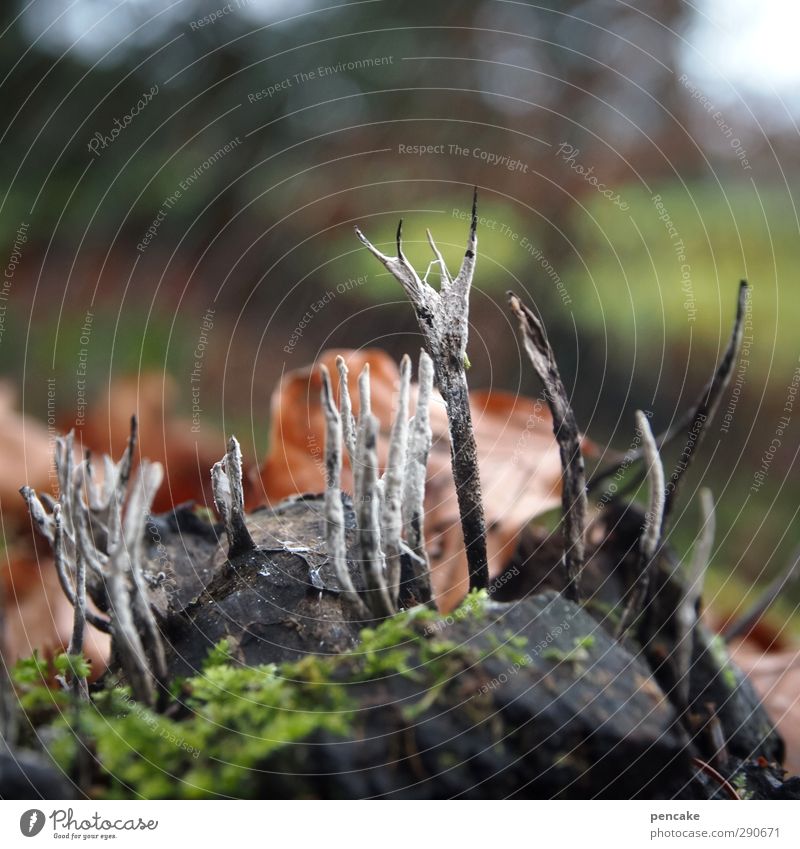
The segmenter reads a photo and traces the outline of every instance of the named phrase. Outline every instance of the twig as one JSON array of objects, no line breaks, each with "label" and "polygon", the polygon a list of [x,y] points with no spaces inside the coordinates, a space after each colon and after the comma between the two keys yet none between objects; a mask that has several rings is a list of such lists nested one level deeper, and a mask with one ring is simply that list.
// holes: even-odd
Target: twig
[{"label": "twig", "polygon": [[383,480],[383,495],[381,507],[381,518],[382,546],[386,561],[386,574],[389,593],[393,606],[397,606],[400,587],[403,521],[402,516],[402,498],[407,456],[409,391],[411,367],[410,359],[406,354],[401,362],[398,408],[391,430],[387,464]]},{"label": "twig", "polygon": [[666,501],[664,511],[665,523],[669,518],[673,505],[677,496],[679,485],[690,465],[704,434],[706,428],[715,415],[724,392],[729,383],[742,341],[745,311],[749,288],[745,280],[740,282],[735,320],[730,340],[713,376],[702,392],[694,408],[684,449],[666,485]]},{"label": "twig", "polygon": [[640,610],[647,596],[653,560],[661,540],[665,505],[664,472],[657,446],[647,418],[642,411],[636,411],[636,423],[641,435],[649,487],[649,503],[644,526],[640,539],[637,572],[628,602],[619,621],[616,633],[617,638],[623,637],[635,611]]},{"label": "twig", "polygon": [[702,593],[705,575],[712,553],[716,527],[714,499],[709,488],[702,488],[700,492],[701,525],[699,535],[694,547],[689,567],[685,579],[685,585],[680,604],[676,612],[675,619],[676,623],[675,646],[673,653],[676,683],[675,687],[678,703],[684,710],[689,708],[691,666],[694,644],[694,631],[698,618],[698,606]]},{"label": "twig", "polygon": [[740,797],[735,789],[726,778],[719,773],[714,767],[707,763],[696,757],[692,757],[692,762],[695,766],[714,780],[725,792],[732,800],[740,800]]},{"label": "twig", "polygon": [[730,641],[747,633],[764,615],[788,586],[792,584],[800,578],[800,545],[793,552],[784,568],[759,596],[755,602],[745,612],[722,629],[721,634],[726,641]]},{"label": "twig", "polygon": [[[327,554],[332,560],[342,594],[364,618],[369,614],[355,589],[348,568],[344,516],[341,488],[341,476],[342,458],[341,454],[342,432],[342,421],[333,401],[333,396],[328,369],[321,365],[322,383],[321,401],[326,420],[325,462],[326,474],[325,508]],[[340,366],[340,392],[347,392],[346,383],[346,369],[343,376]],[[346,419],[348,406],[343,406],[343,415]]]},{"label": "twig", "polygon": [[477,189],[473,198],[471,222],[464,259],[456,279],[452,279],[430,234],[429,239],[441,271],[441,284],[438,292],[420,278],[402,253],[402,219],[397,228],[397,257],[389,257],[374,247],[357,227],[355,231],[361,241],[401,284],[415,311],[426,347],[435,365],[436,380],[447,408],[451,446],[451,459],[469,570],[471,589],[487,587],[488,581],[488,567],[485,523],[475,440],[472,425],[466,376],[469,296],[476,261],[477,235]]},{"label": "twig", "polygon": [[576,602],[580,601],[580,584],[585,552],[585,532],[587,508],[585,473],[578,426],[557,366],[553,352],[542,325],[537,316],[520,301],[513,293],[509,293],[510,305],[519,322],[525,349],[533,366],[544,386],[546,399],[553,417],[553,429],[559,448],[563,475],[562,500],[564,547],[563,560],[566,569],[567,585],[565,590],[566,596]]}]

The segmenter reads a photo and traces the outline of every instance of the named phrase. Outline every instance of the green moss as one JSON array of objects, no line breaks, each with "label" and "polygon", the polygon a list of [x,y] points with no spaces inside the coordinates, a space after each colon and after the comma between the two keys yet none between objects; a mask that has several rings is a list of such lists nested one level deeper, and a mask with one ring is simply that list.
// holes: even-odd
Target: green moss
[{"label": "green moss", "polygon": [[70,701],[69,696],[46,688],[48,670],[36,656],[18,666],[14,676],[24,705],[37,726],[49,725],[50,752],[66,771],[75,772],[80,752],[86,746],[95,751],[103,772],[94,781],[101,796],[124,799],[136,794],[146,798],[209,798],[217,795],[243,797],[259,791],[258,772],[295,744],[321,734],[343,739],[357,738],[364,711],[357,698],[361,684],[401,677],[414,682],[410,692],[419,694],[403,701],[401,709],[408,720],[421,716],[435,704],[450,686],[458,686],[461,673],[489,653],[511,660],[525,641],[518,638],[482,649],[451,640],[446,627],[460,621],[476,623],[485,617],[488,601],[485,593],[470,594],[460,609],[443,621],[436,612],[419,607],[362,632],[362,642],[351,652],[334,657],[308,656],[292,664],[245,667],[234,660],[224,640],[211,651],[200,675],[178,682],[173,689],[176,700],[165,714],[157,713],[131,699],[129,689],[112,682],[83,706]]},{"label": "green moss", "polygon": [[552,648],[545,650],[542,654],[543,659],[559,663],[571,663],[578,667],[582,664],[590,660],[589,649],[593,647],[595,643],[595,637],[591,635],[574,638],[572,648],[568,650],[564,650],[556,648]]},{"label": "green moss", "polygon": [[751,800],[753,797],[753,792],[748,790],[747,778],[744,773],[739,773],[732,778],[732,783],[741,800]]}]

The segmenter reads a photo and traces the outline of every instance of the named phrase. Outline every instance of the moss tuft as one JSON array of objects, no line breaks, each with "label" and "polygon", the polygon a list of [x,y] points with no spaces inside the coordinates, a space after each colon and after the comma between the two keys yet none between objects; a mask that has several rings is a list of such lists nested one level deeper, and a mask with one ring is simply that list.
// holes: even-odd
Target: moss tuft
[{"label": "moss tuft", "polygon": [[131,699],[129,689],[111,680],[84,705],[70,702],[68,695],[47,688],[49,669],[37,656],[18,664],[14,679],[29,717],[38,725],[50,725],[49,748],[55,760],[69,773],[75,774],[84,747],[95,753],[101,768],[94,781],[99,796],[114,798],[176,798],[245,797],[258,788],[257,773],[276,754],[297,743],[324,735],[345,740],[357,737],[363,714],[358,702],[359,685],[398,676],[415,684],[401,709],[410,720],[430,709],[464,670],[480,660],[482,654],[515,655],[523,643],[517,638],[485,650],[459,644],[448,637],[447,628],[456,622],[480,622],[489,604],[486,593],[473,593],[460,608],[444,620],[429,608],[414,608],[362,632],[360,644],[352,651],[338,656],[309,656],[291,664],[248,667],[236,663],[225,640],[211,650],[201,673],[173,685],[174,700],[166,714],[159,714]]}]

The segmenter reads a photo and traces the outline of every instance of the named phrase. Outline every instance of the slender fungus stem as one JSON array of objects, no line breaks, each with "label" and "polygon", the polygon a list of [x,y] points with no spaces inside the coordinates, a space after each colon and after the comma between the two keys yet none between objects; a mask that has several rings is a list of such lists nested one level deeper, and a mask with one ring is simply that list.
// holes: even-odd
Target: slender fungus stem
[{"label": "slender fungus stem", "polygon": [[348,380],[348,370],[343,357],[337,356],[336,363],[339,379],[340,409],[340,425],[344,443],[352,469],[355,451],[356,437],[356,426],[352,408],[352,401],[350,396]]},{"label": "slender fungus stem", "polygon": [[[328,368],[321,366],[322,380],[321,401],[326,420],[325,462],[326,474],[325,507],[327,553],[333,562],[340,588],[342,593],[362,616],[368,616],[368,611],[355,590],[348,568],[347,557],[344,514],[341,489],[341,477],[342,457],[341,453],[342,433],[342,420],[335,407]],[[341,366],[339,370],[340,378],[340,392],[347,392],[346,369],[343,378]],[[353,455],[356,450],[353,444]]]},{"label": "slender fungus stem", "polygon": [[[433,379],[432,360],[423,351],[420,362],[420,384],[416,414],[410,425],[408,421],[411,369],[411,360],[405,356],[401,363],[397,411],[391,428],[387,465],[383,478],[379,478],[377,450],[378,422],[370,410],[369,370],[366,366],[359,377],[360,411],[357,427],[353,420],[347,387],[347,371],[342,359],[337,361],[340,383],[340,414],[335,405],[329,372],[325,366],[320,366],[322,379],[321,404],[326,421],[325,456],[326,479],[325,504],[327,550],[334,566],[342,593],[364,618],[383,619],[394,614],[401,605],[401,580],[408,580],[408,591],[402,599],[404,604],[425,602],[430,599],[430,580],[423,536],[423,520],[427,459],[432,439],[428,411]],[[341,490],[342,444],[348,441],[346,422],[350,418],[349,430],[355,439],[352,454],[355,514],[357,529],[355,553],[366,591],[361,595],[355,588],[348,568],[344,514]],[[411,563],[411,574],[403,575],[403,565]]]},{"label": "slender fungus stem", "polygon": [[367,588],[366,593],[367,604],[374,617],[383,619],[392,616],[395,612],[385,578],[385,560],[381,550],[380,503],[378,480],[377,440],[378,422],[375,416],[367,414],[359,430],[356,452],[356,461],[358,472],[355,496],[358,525],[358,541],[362,568]]},{"label": "slender fungus stem", "polygon": [[415,311],[427,350],[434,363],[436,380],[447,408],[451,447],[451,459],[468,564],[471,589],[484,588],[488,583],[488,568],[485,525],[476,447],[472,425],[466,376],[469,294],[475,269],[477,242],[477,189],[473,199],[471,224],[464,258],[457,277],[451,280],[443,259],[429,233],[428,237],[441,272],[441,286],[438,292],[422,280],[402,253],[402,219],[397,230],[397,257],[390,257],[380,252],[357,227],[355,233],[365,246],[401,284]]},{"label": "slender fungus stem", "polygon": [[242,458],[240,446],[235,437],[231,435],[226,456],[212,467],[212,487],[215,504],[224,524],[229,545],[228,557],[232,558],[245,553],[257,550],[245,522],[244,497],[242,479]]},{"label": "slender fungus stem", "polygon": [[360,407],[359,412],[359,426],[362,426],[367,417],[371,414],[371,395],[370,372],[369,363],[366,363],[363,368],[359,376],[358,382]]},{"label": "slender fungus stem", "polygon": [[565,565],[567,581],[565,593],[572,601],[580,602],[580,583],[585,554],[585,533],[587,506],[585,472],[578,426],[557,366],[554,354],[541,323],[536,315],[522,303],[513,293],[509,293],[510,305],[519,322],[525,349],[531,362],[545,389],[545,396],[553,417],[553,429],[559,448],[563,474],[562,501],[564,548],[563,561]]},{"label": "slender fungus stem", "polygon": [[681,601],[675,615],[676,627],[674,657],[677,702],[685,710],[689,708],[691,664],[694,644],[694,629],[698,619],[698,609],[703,587],[705,575],[712,553],[716,526],[714,501],[711,491],[707,488],[702,488],[699,494],[701,517],[700,533],[695,543],[689,568],[685,578],[685,586]]},{"label": "slender fungus stem", "polygon": [[[73,627],[67,653],[73,658],[83,652],[86,622],[112,636],[112,649],[136,698],[148,704],[153,702],[155,681],[166,676],[165,654],[143,579],[144,531],[153,496],[162,479],[161,465],[143,462],[132,493],[126,497],[138,427],[134,417],[127,448],[117,465],[107,455],[102,458],[104,477],[102,485],[98,485],[93,462],[89,456],[76,466],[73,459],[74,443],[72,434],[56,439],[55,460],[59,484],[59,499],[43,498],[51,514],[29,487],[22,490],[32,518],[41,533],[51,542],[56,570],[63,592],[73,607]],[[72,688],[82,699],[87,697],[87,684],[72,670]],[[100,609],[109,612],[109,620],[87,608],[87,593]],[[121,506],[126,501],[124,532]]]},{"label": "slender fungus stem", "polygon": [[158,682],[165,682],[167,677],[167,664],[160,633],[147,597],[147,591],[141,564],[144,557],[143,545],[147,523],[155,494],[163,479],[163,468],[160,463],[142,461],[133,489],[131,498],[127,504],[123,536],[130,560],[131,592],[132,604],[151,668]]},{"label": "slender fungus stem", "polygon": [[418,558],[423,559],[427,557],[424,541],[424,499],[428,457],[432,443],[432,433],[429,415],[429,407],[433,383],[433,362],[425,351],[421,351],[418,369],[418,391],[416,411],[409,427],[407,457],[407,468],[403,491],[403,523],[406,529],[406,537],[409,548]]},{"label": "slender fungus stem", "polygon": [[[86,614],[86,565],[82,556],[78,555],[76,559],[75,600],[73,607],[73,628],[67,654],[72,658],[83,653],[85,628],[87,619]],[[73,669],[72,678],[72,688],[75,695],[83,699],[88,699],[88,686],[85,677],[79,676]]]},{"label": "slender fungus stem", "polygon": [[749,290],[747,281],[741,281],[738,294],[736,314],[729,343],[712,377],[698,398],[691,419],[686,437],[686,441],[678,463],[666,483],[666,502],[664,511],[665,521],[669,519],[673,505],[677,496],[680,482],[690,466],[708,425],[715,415],[724,392],[728,385],[736,363],[741,345],[744,329],[744,321]]},{"label": "slender fungus stem", "polygon": [[108,555],[104,556],[96,549],[91,535],[89,510],[80,498],[75,503],[77,513],[75,523],[77,543],[77,554],[105,576],[105,584],[108,594],[108,603],[112,624],[111,630],[113,647],[136,699],[148,705],[153,703],[154,687],[146,656],[135,620],[130,594],[129,576],[131,572],[130,555],[120,532],[121,517],[119,508],[110,510],[109,545]]},{"label": "slender fungus stem", "polygon": [[30,517],[38,532],[48,540],[52,545],[54,538],[54,533],[53,524],[47,514],[43,505],[33,489],[28,486],[22,486],[19,491],[27,505]]},{"label": "slender fungus stem", "polygon": [[411,359],[407,355],[402,358],[400,381],[398,407],[391,431],[387,464],[383,480],[383,495],[381,509],[382,546],[386,561],[386,573],[389,592],[393,605],[397,606],[400,587],[403,521],[402,516],[402,499],[407,455],[409,391],[411,368]]},{"label": "slender fungus stem", "polygon": [[714,499],[710,489],[704,486],[699,493],[701,513],[701,524],[700,535],[693,551],[687,578],[687,595],[692,605],[696,605],[702,594],[706,571],[711,559],[716,530],[716,517]]},{"label": "slender fungus stem", "polygon": [[[702,390],[693,407],[685,413],[666,431],[658,436],[657,441],[660,452],[681,434],[686,434],[685,446],[679,462],[667,483],[667,503],[665,509],[665,521],[669,517],[677,492],[679,482],[690,464],[707,426],[715,415],[724,392],[730,381],[742,341],[747,300],[750,289],[745,280],[740,282],[736,315],[729,343],[712,377]],[[629,467],[643,457],[642,447],[626,452],[621,459],[605,469],[595,472],[588,486],[590,493],[601,483],[622,469]]]},{"label": "slender fungus stem", "polygon": [[662,536],[665,502],[664,471],[657,445],[647,418],[642,411],[636,411],[637,427],[641,435],[647,474],[649,493],[649,502],[643,531],[640,540],[637,576],[627,604],[620,619],[617,630],[617,637],[624,635],[632,619],[634,613],[642,608],[646,598],[649,585],[651,569]]}]

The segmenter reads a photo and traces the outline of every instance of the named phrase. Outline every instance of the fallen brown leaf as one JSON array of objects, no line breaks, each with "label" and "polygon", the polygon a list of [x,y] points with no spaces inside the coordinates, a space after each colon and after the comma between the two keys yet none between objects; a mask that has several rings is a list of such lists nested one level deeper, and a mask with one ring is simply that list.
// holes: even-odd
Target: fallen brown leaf
[{"label": "fallen brown leaf", "polygon": [[786,742],[785,768],[793,775],[800,775],[800,646],[772,652],[767,651],[749,639],[733,642],[729,647],[733,661],[746,673],[762,700],[765,708]]},{"label": "fallen brown leaf", "polygon": [[107,393],[91,405],[84,426],[76,430],[76,442],[98,454],[107,453],[117,460],[124,450],[129,436],[131,414],[137,413],[139,434],[136,458],[144,457],[163,464],[165,482],[156,497],[153,509],[163,511],[188,500],[206,501],[206,496],[210,493],[209,470],[225,451],[224,435],[203,421],[198,432],[192,432],[192,419],[175,414],[178,392],[175,379],[162,373],[144,373],[140,375],[115,378]]},{"label": "fallen brown leaf", "polygon": [[16,520],[27,515],[27,508],[19,493],[20,486],[26,484],[39,490],[52,491],[51,467],[52,446],[47,427],[39,421],[15,410],[16,394],[10,385],[4,382],[0,386],[0,471],[0,508],[2,512],[4,534],[9,532],[6,522],[10,519]]},{"label": "fallen brown leaf", "polygon": [[[5,631],[2,642],[5,660],[9,663],[31,655],[35,649],[45,658],[66,650],[71,636],[73,620],[73,609],[61,590],[52,557],[6,552],[7,557],[0,578],[2,582],[2,597],[5,601]],[[87,627],[84,655],[92,661],[92,676],[96,677],[105,669],[110,645],[109,636]]]}]

